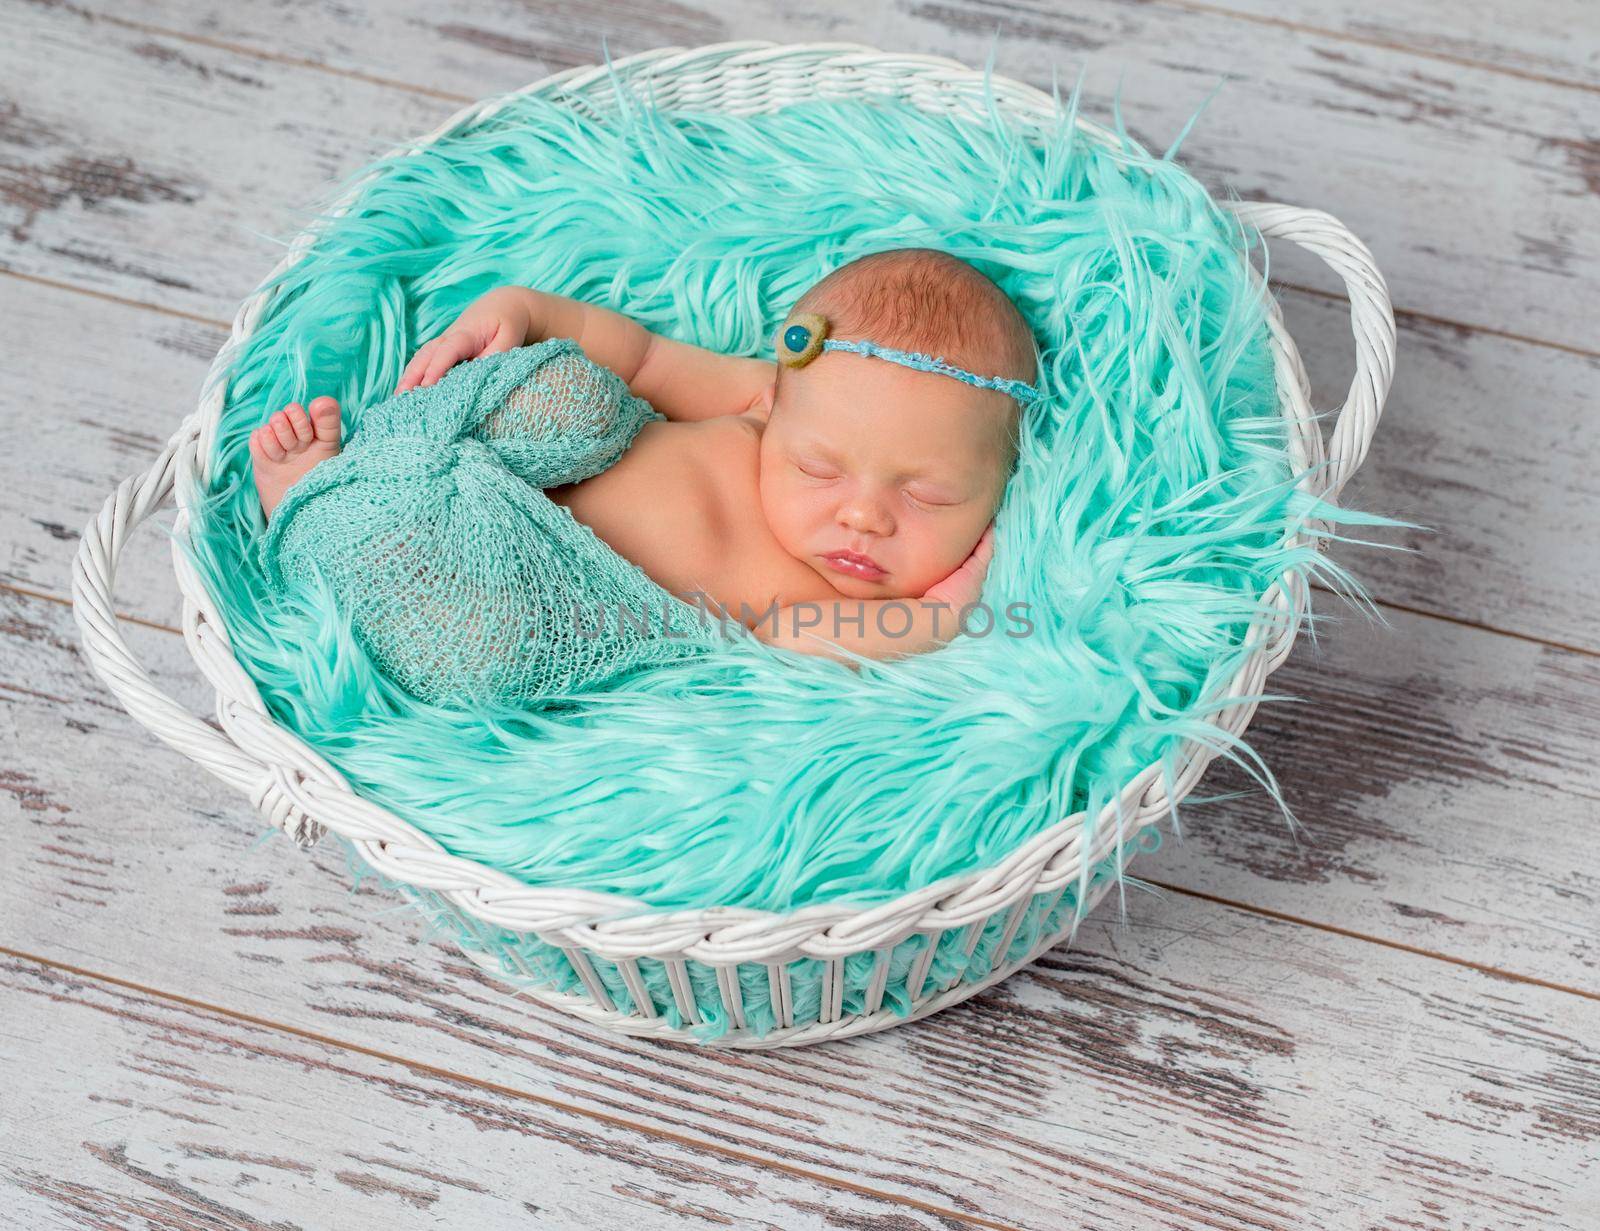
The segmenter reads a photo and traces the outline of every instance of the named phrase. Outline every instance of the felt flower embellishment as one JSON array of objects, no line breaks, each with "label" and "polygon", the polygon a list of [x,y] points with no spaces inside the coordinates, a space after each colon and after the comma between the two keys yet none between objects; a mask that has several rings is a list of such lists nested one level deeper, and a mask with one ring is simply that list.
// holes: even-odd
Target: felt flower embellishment
[{"label": "felt flower embellishment", "polygon": [[797,312],[790,315],[778,331],[775,347],[779,364],[793,368],[798,368],[812,361],[821,351],[828,332],[828,323],[825,317],[814,313]]}]

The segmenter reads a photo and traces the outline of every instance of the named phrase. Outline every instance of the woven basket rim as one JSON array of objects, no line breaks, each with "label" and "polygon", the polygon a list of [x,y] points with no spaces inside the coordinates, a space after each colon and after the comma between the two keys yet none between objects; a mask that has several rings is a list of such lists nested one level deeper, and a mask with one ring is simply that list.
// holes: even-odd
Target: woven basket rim
[{"label": "woven basket rim", "polygon": [[[1168,812],[1192,790],[1215,753],[1190,739],[1179,747],[1173,795],[1168,798],[1158,762],[1137,773],[1096,819],[1094,848],[1081,850],[1086,810],[1057,820],[990,867],[959,873],[870,907],[816,903],[788,910],[720,906],[661,909],[619,893],[527,884],[492,866],[446,852],[436,839],[353,791],[331,764],[268,715],[253,682],[232,656],[225,623],[198,574],[180,554],[193,507],[203,487],[227,387],[217,376],[229,352],[251,336],[273,293],[257,290],[241,304],[200,404],[173,438],[178,510],[172,555],[184,604],[184,634],[195,663],[217,690],[220,720],[230,738],[266,767],[255,803],[307,846],[327,827],[351,841],[367,862],[385,876],[437,890],[483,921],[616,958],[683,956],[718,962],[775,960],[777,954],[833,958],[892,943],[913,932],[963,926],[1029,896],[1077,881],[1086,887],[1090,870]],[[718,74],[745,90],[735,102],[771,105],[776,71],[804,72],[810,89],[829,70],[856,79],[852,89],[868,88],[875,74],[916,83],[948,97],[981,95],[984,73],[942,56],[888,53],[857,43],[784,44],[747,40],[694,48],[660,47],[600,66],[576,67],[464,107],[433,132],[393,149],[386,158],[414,153],[490,117],[515,96],[540,93],[560,101],[596,101],[610,89],[610,71],[630,80],[718,80]],[[1213,716],[1210,726],[1236,736],[1249,725],[1262,681],[1289,655],[1309,593],[1300,570],[1291,570],[1259,596],[1277,628],[1270,638],[1260,616],[1246,635],[1254,650],[1229,681],[1203,695],[1247,697]],[[1297,481],[1303,480],[1324,458],[1303,364],[1270,294],[1268,317],[1281,412],[1288,423]],[[1054,110],[1054,99],[1036,87],[993,73],[988,75],[997,107],[1024,123]],[[303,257],[316,229],[303,231],[268,281]],[[1080,115],[1077,126],[1115,151],[1121,139]],[[370,176],[350,185],[333,216],[357,200]],[[1310,522],[1282,542],[1315,546]],[[1259,289],[1261,274],[1243,255]]]}]

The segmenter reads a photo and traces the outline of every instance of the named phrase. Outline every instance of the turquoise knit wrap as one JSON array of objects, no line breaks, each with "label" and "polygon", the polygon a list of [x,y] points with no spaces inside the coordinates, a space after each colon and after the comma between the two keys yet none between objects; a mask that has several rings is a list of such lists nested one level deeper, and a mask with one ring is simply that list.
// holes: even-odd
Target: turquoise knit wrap
[{"label": "turquoise knit wrap", "polygon": [[617,462],[646,422],[664,419],[610,370],[590,362],[573,340],[557,338],[459,364],[432,386],[410,389],[365,410],[345,447],[292,485],[272,516],[259,548],[264,574],[279,591],[322,575],[374,661],[400,686],[423,701],[441,704],[487,702],[521,705],[553,702],[641,669],[683,659],[736,634],[708,611],[669,593],[541,490],[590,478]]}]

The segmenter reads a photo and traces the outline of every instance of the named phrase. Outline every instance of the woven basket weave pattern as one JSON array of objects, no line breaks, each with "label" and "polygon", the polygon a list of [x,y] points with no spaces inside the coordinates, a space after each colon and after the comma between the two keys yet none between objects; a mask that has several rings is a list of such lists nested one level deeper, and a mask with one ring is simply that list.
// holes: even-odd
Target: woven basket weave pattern
[{"label": "woven basket weave pattern", "polygon": [[[1211,754],[1201,744],[1186,744],[1170,799],[1155,765],[1137,776],[1097,821],[1093,845],[1083,848],[1083,814],[1061,819],[990,869],[943,881],[868,910],[822,904],[783,914],[737,908],[705,908],[612,919],[618,901],[605,893],[528,886],[500,871],[449,855],[425,833],[353,793],[335,768],[270,718],[254,684],[231,654],[226,627],[192,566],[174,549],[186,641],[199,668],[217,690],[220,735],[156,688],[121,637],[113,601],[116,563],[130,532],[176,494],[180,537],[203,486],[226,392],[214,368],[207,395],[147,471],[123,482],[86,529],[73,571],[74,610],[90,662],[130,712],[160,738],[247,795],[262,815],[305,846],[332,830],[351,859],[409,898],[486,968],[547,1003],[628,1033],[739,1047],[791,1045],[870,1031],[917,1018],[973,995],[1068,937],[1115,881],[1119,851],[1126,861],[1157,833],[1152,827],[1199,781]],[[613,69],[658,105],[750,114],[817,97],[899,96],[926,110],[982,117],[984,74],[952,61],[848,45],[739,43],[652,51],[614,63]],[[1305,369],[1274,305],[1269,320],[1280,399],[1296,467],[1316,470],[1316,491],[1335,497],[1364,458],[1392,377],[1395,331],[1386,288],[1367,248],[1327,213],[1275,204],[1237,203],[1229,208],[1268,236],[1290,239],[1323,257],[1346,282],[1357,345],[1355,378],[1326,448],[1313,420]],[[1292,648],[1296,613],[1307,609],[1305,580],[1296,572],[1266,594],[1268,612],[1250,632],[1252,655],[1227,688],[1232,695],[1254,696]],[[596,116],[615,109],[616,96],[605,68],[566,71],[524,89]],[[1024,126],[1045,126],[1055,113],[1054,100],[1035,88],[993,75],[990,86],[1000,110]],[[502,104],[493,100],[465,108],[432,133],[392,153],[408,154],[489,119]],[[790,993],[793,973],[807,962],[821,967],[821,1004],[796,1006]],[[243,304],[232,326],[231,342],[243,343],[268,307],[269,295],[258,293]],[[1254,701],[1235,704],[1211,720],[1225,733],[1241,735],[1254,712]],[[709,1011],[727,1016],[727,1033],[706,1041],[694,1033]],[[299,237],[275,275],[304,257],[314,236]],[[1080,118],[1086,136],[1115,145],[1110,133]],[[364,182],[353,185],[336,214],[354,202]],[[766,1007],[745,1010],[753,988]],[[1084,871],[1090,888],[1078,901]]]}]

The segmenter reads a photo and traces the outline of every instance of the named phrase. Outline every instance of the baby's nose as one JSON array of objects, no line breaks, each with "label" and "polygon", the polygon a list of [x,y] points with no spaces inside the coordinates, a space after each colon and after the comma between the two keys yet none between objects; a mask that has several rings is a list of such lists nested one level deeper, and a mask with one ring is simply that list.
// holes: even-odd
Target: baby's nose
[{"label": "baby's nose", "polygon": [[858,533],[885,534],[893,527],[887,513],[878,503],[853,501],[841,506],[839,518],[841,524]]}]

